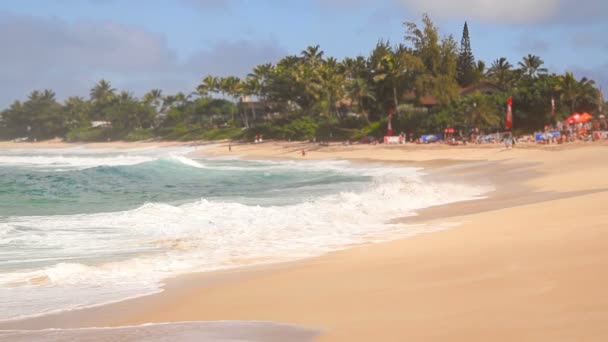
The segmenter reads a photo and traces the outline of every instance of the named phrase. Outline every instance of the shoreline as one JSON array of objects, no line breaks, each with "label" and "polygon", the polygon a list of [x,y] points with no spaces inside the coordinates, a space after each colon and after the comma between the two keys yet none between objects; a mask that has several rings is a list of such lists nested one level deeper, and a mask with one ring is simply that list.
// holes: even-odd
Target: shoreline
[{"label": "shoreline", "polygon": [[[117,323],[116,318],[120,317],[119,321],[123,321],[126,317],[142,314],[137,310],[133,311],[130,307],[159,302],[167,302],[168,298],[173,298],[176,292],[192,289],[187,284],[194,280],[197,289],[208,284],[214,284],[249,276],[285,269],[335,253],[372,244],[383,243],[403,239],[407,239],[419,234],[427,234],[437,232],[436,228],[428,231],[414,232],[406,232],[397,236],[378,236],[382,242],[363,242],[344,245],[335,250],[313,256],[284,261],[274,261],[242,265],[216,270],[184,273],[166,278],[161,284],[160,291],[153,293],[85,307],[43,314],[22,318],[0,321],[0,330],[33,330],[54,328],[67,329],[79,329],[102,326],[117,327],[124,326]],[[422,178],[426,179],[434,175],[436,180],[443,182],[448,182],[446,175],[440,176],[438,170],[444,167],[461,165],[469,163],[468,161],[450,160],[427,162],[399,161],[375,159],[355,159],[349,160],[353,165],[394,166],[413,167],[423,169],[428,173],[423,173]],[[265,158],[251,157],[244,156],[243,160],[297,160],[294,158],[269,156]],[[405,222],[418,216],[389,218],[386,223],[397,221]],[[191,155],[219,156],[216,154],[209,154],[208,150],[192,151]],[[460,202],[478,202],[477,198]],[[496,190],[492,190],[481,195],[485,197]],[[443,205],[422,208],[422,210],[444,206]],[[95,148],[104,148],[105,142],[101,145],[97,144]],[[114,148],[122,148],[126,146],[116,147],[116,144],[110,143]],[[467,180],[471,186],[476,186],[471,180]],[[417,215],[419,208],[412,212]],[[326,158],[313,158],[318,161]],[[415,230],[415,223],[410,229]],[[117,311],[122,313],[116,316]],[[337,160],[332,158],[327,160]]]},{"label": "shoreline", "polygon": [[[447,151],[492,150],[505,149],[504,144],[499,143],[489,144],[473,144],[453,146],[445,144],[422,144],[410,143],[399,145],[378,144],[378,145],[355,143],[348,145],[341,142],[332,142],[326,146],[319,143],[304,141],[291,141],[269,140],[262,143],[245,142],[224,140],[208,140],[174,141],[167,140],[84,142],[69,142],[58,139],[33,142],[20,142],[0,140],[0,149],[16,149],[20,150],[43,149],[55,149],[79,147],[85,147],[94,149],[105,148],[115,148],[122,149],[144,147],[189,146],[213,146],[207,151],[215,155],[226,155],[228,145],[232,145],[235,149],[232,154],[237,154],[244,151],[247,157],[272,155],[276,158],[300,158],[299,152],[304,149],[309,153],[305,158],[320,158],[314,152],[345,152],[352,153],[352,151],[373,149],[380,150],[399,150],[407,152],[420,150],[425,151],[435,151],[440,150]],[[579,141],[573,143],[544,145],[533,143],[520,143],[513,149],[520,150],[532,150],[559,151],[594,146],[608,146],[608,141],[583,142]],[[272,154],[265,148],[269,146],[276,151]],[[309,152],[313,152],[312,156]]]},{"label": "shoreline", "polygon": [[[508,301],[523,294],[546,294],[546,290],[534,290],[539,277],[525,272],[530,269],[552,271],[557,266],[545,258],[529,265],[523,256],[554,256],[556,251],[549,247],[532,251],[528,239],[547,245],[547,237],[533,230],[520,230],[515,226],[540,226],[544,232],[557,232],[571,240],[575,231],[585,231],[574,246],[563,245],[566,241],[553,241],[563,247],[577,247],[569,253],[593,253],[593,268],[581,271],[571,267],[558,276],[565,283],[572,276],[590,277],[608,263],[608,257],[596,247],[608,235],[600,226],[608,217],[599,210],[599,203],[606,202],[608,183],[603,175],[608,168],[608,162],[600,159],[594,164],[593,153],[604,155],[608,150],[601,146],[585,145],[556,152],[539,149],[508,150],[504,156],[500,149],[469,149],[449,156],[450,149],[421,149],[405,151],[391,147],[364,152],[360,148],[348,150],[349,146],[336,152],[316,151],[307,155],[326,157],[334,153],[358,162],[393,162],[418,163],[434,170],[430,177],[495,182],[501,186],[487,199],[422,209],[417,216],[403,219],[408,223],[435,224],[439,222],[461,223],[459,227],[388,242],[360,245],[348,249],[290,263],[237,269],[214,274],[208,273],[187,275],[182,280],[168,281],[165,292],[101,307],[106,313],[89,316],[89,324],[117,326],[154,322],[189,320],[266,320],[284,322],[326,331],[319,341],[368,340],[382,335],[386,341],[404,338],[432,340],[452,336],[451,340],[477,340],[502,332],[503,340],[536,337],[541,340],[558,340],[566,335],[600,340],[608,335],[608,331],[593,323],[607,317],[608,305],[605,299],[588,302],[607,282],[606,276],[597,275],[596,283],[585,293],[541,301],[543,305],[534,309],[524,302],[515,307]],[[286,148],[293,155],[293,147],[275,144],[258,147],[249,157],[284,157]],[[585,331],[569,331],[565,328],[542,332],[539,328],[555,327],[558,318],[585,327]],[[584,304],[581,311],[558,317],[556,304],[565,305]],[[77,317],[80,324],[87,324],[80,312],[56,321],[52,324],[73,324]],[[584,307],[593,307],[598,316],[587,324],[579,319],[590,317]],[[581,215],[588,221],[580,220],[563,208],[581,207]],[[562,223],[556,226],[542,220],[547,216],[560,217]],[[486,314],[506,320],[502,325],[491,324]],[[431,295],[440,297],[447,303],[460,304],[447,309]],[[485,305],[471,286],[495,306]],[[398,329],[388,323],[396,321],[409,327]],[[477,259],[476,253],[490,254],[489,260]],[[561,171],[563,163],[573,163],[574,167]],[[525,315],[532,323],[522,324],[520,315]],[[432,322],[441,323],[442,330],[432,329]],[[490,335],[480,326],[495,327]],[[581,225],[595,227],[592,231],[582,230]],[[527,307],[535,314],[530,317],[522,307]],[[537,316],[542,312],[552,317],[548,319]],[[377,160],[380,150],[386,160]],[[488,227],[498,236],[488,235]],[[214,150],[206,149],[200,153],[208,154]],[[128,308],[137,308],[136,312],[126,312]],[[523,219],[524,214],[531,217],[529,222]],[[495,283],[498,277],[507,283]],[[574,287],[582,291],[583,283]],[[449,312],[452,321],[445,321]],[[502,291],[507,294],[490,295]]]}]

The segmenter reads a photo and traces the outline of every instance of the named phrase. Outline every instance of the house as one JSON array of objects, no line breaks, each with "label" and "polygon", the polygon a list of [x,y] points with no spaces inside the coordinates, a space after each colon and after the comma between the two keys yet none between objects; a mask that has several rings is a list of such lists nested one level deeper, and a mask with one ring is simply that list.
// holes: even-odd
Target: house
[{"label": "house", "polygon": [[286,103],[279,103],[261,100],[250,96],[245,96],[240,98],[237,104],[240,113],[246,113],[251,116],[253,120],[261,120],[265,121],[275,119],[281,117],[280,113],[286,110],[291,111],[298,109],[297,105],[289,101]]}]

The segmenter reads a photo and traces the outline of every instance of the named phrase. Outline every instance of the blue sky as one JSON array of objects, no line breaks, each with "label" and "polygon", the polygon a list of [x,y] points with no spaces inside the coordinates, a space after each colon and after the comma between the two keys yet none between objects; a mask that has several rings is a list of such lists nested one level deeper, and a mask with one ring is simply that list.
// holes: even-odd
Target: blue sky
[{"label": "blue sky", "polygon": [[92,85],[101,78],[109,79],[116,88],[129,90],[139,95],[152,88],[161,88],[166,93],[191,91],[205,74],[243,75],[255,65],[275,61],[288,54],[297,54],[307,46],[319,44],[326,54],[340,58],[361,54],[367,56],[379,39],[387,39],[394,43],[403,42],[403,21],[419,21],[422,12],[428,12],[444,34],[453,34],[459,42],[464,21],[469,21],[473,51],[476,57],[488,63],[502,55],[515,64],[527,53],[538,54],[552,72],[574,71],[577,77],[587,76],[597,80],[599,84],[608,90],[608,3],[604,0],[500,0],[375,0],[147,0],[2,0],[0,6],[0,109],[15,100],[25,98],[32,89],[53,88],[61,100],[69,95],[86,96]]}]

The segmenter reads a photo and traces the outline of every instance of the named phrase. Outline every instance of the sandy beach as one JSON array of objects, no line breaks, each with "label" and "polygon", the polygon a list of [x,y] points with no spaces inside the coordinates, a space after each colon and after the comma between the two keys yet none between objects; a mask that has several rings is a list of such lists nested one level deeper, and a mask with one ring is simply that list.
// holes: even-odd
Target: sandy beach
[{"label": "sandy beach", "polygon": [[[390,242],[364,245],[293,263],[179,277],[168,282],[164,293],[80,312],[15,323],[11,328],[99,326],[119,326],[157,322],[243,320],[284,322],[322,331],[317,341],[604,341],[608,339],[608,297],[604,294],[608,281],[608,224],[608,146],[599,144],[577,144],[544,148],[524,147],[507,150],[500,146],[472,146],[451,148],[444,146],[319,146],[310,144],[276,143],[233,145],[230,154],[252,159],[301,158],[301,150],[306,149],[306,158],[336,158],[364,162],[405,163],[427,168],[431,176],[472,184],[492,184],[497,188],[484,199],[425,209],[411,218],[386,218],[433,226],[449,225],[453,228]],[[227,143],[205,148],[201,153],[219,156],[229,155]]]}]

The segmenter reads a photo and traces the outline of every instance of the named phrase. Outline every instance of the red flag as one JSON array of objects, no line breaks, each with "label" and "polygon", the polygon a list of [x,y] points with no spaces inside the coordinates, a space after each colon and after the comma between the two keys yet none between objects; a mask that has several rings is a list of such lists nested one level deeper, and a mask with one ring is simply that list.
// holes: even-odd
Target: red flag
[{"label": "red flag", "polygon": [[507,130],[510,130],[512,126],[512,98],[513,97],[509,96],[507,102],[507,116],[505,125]]}]

